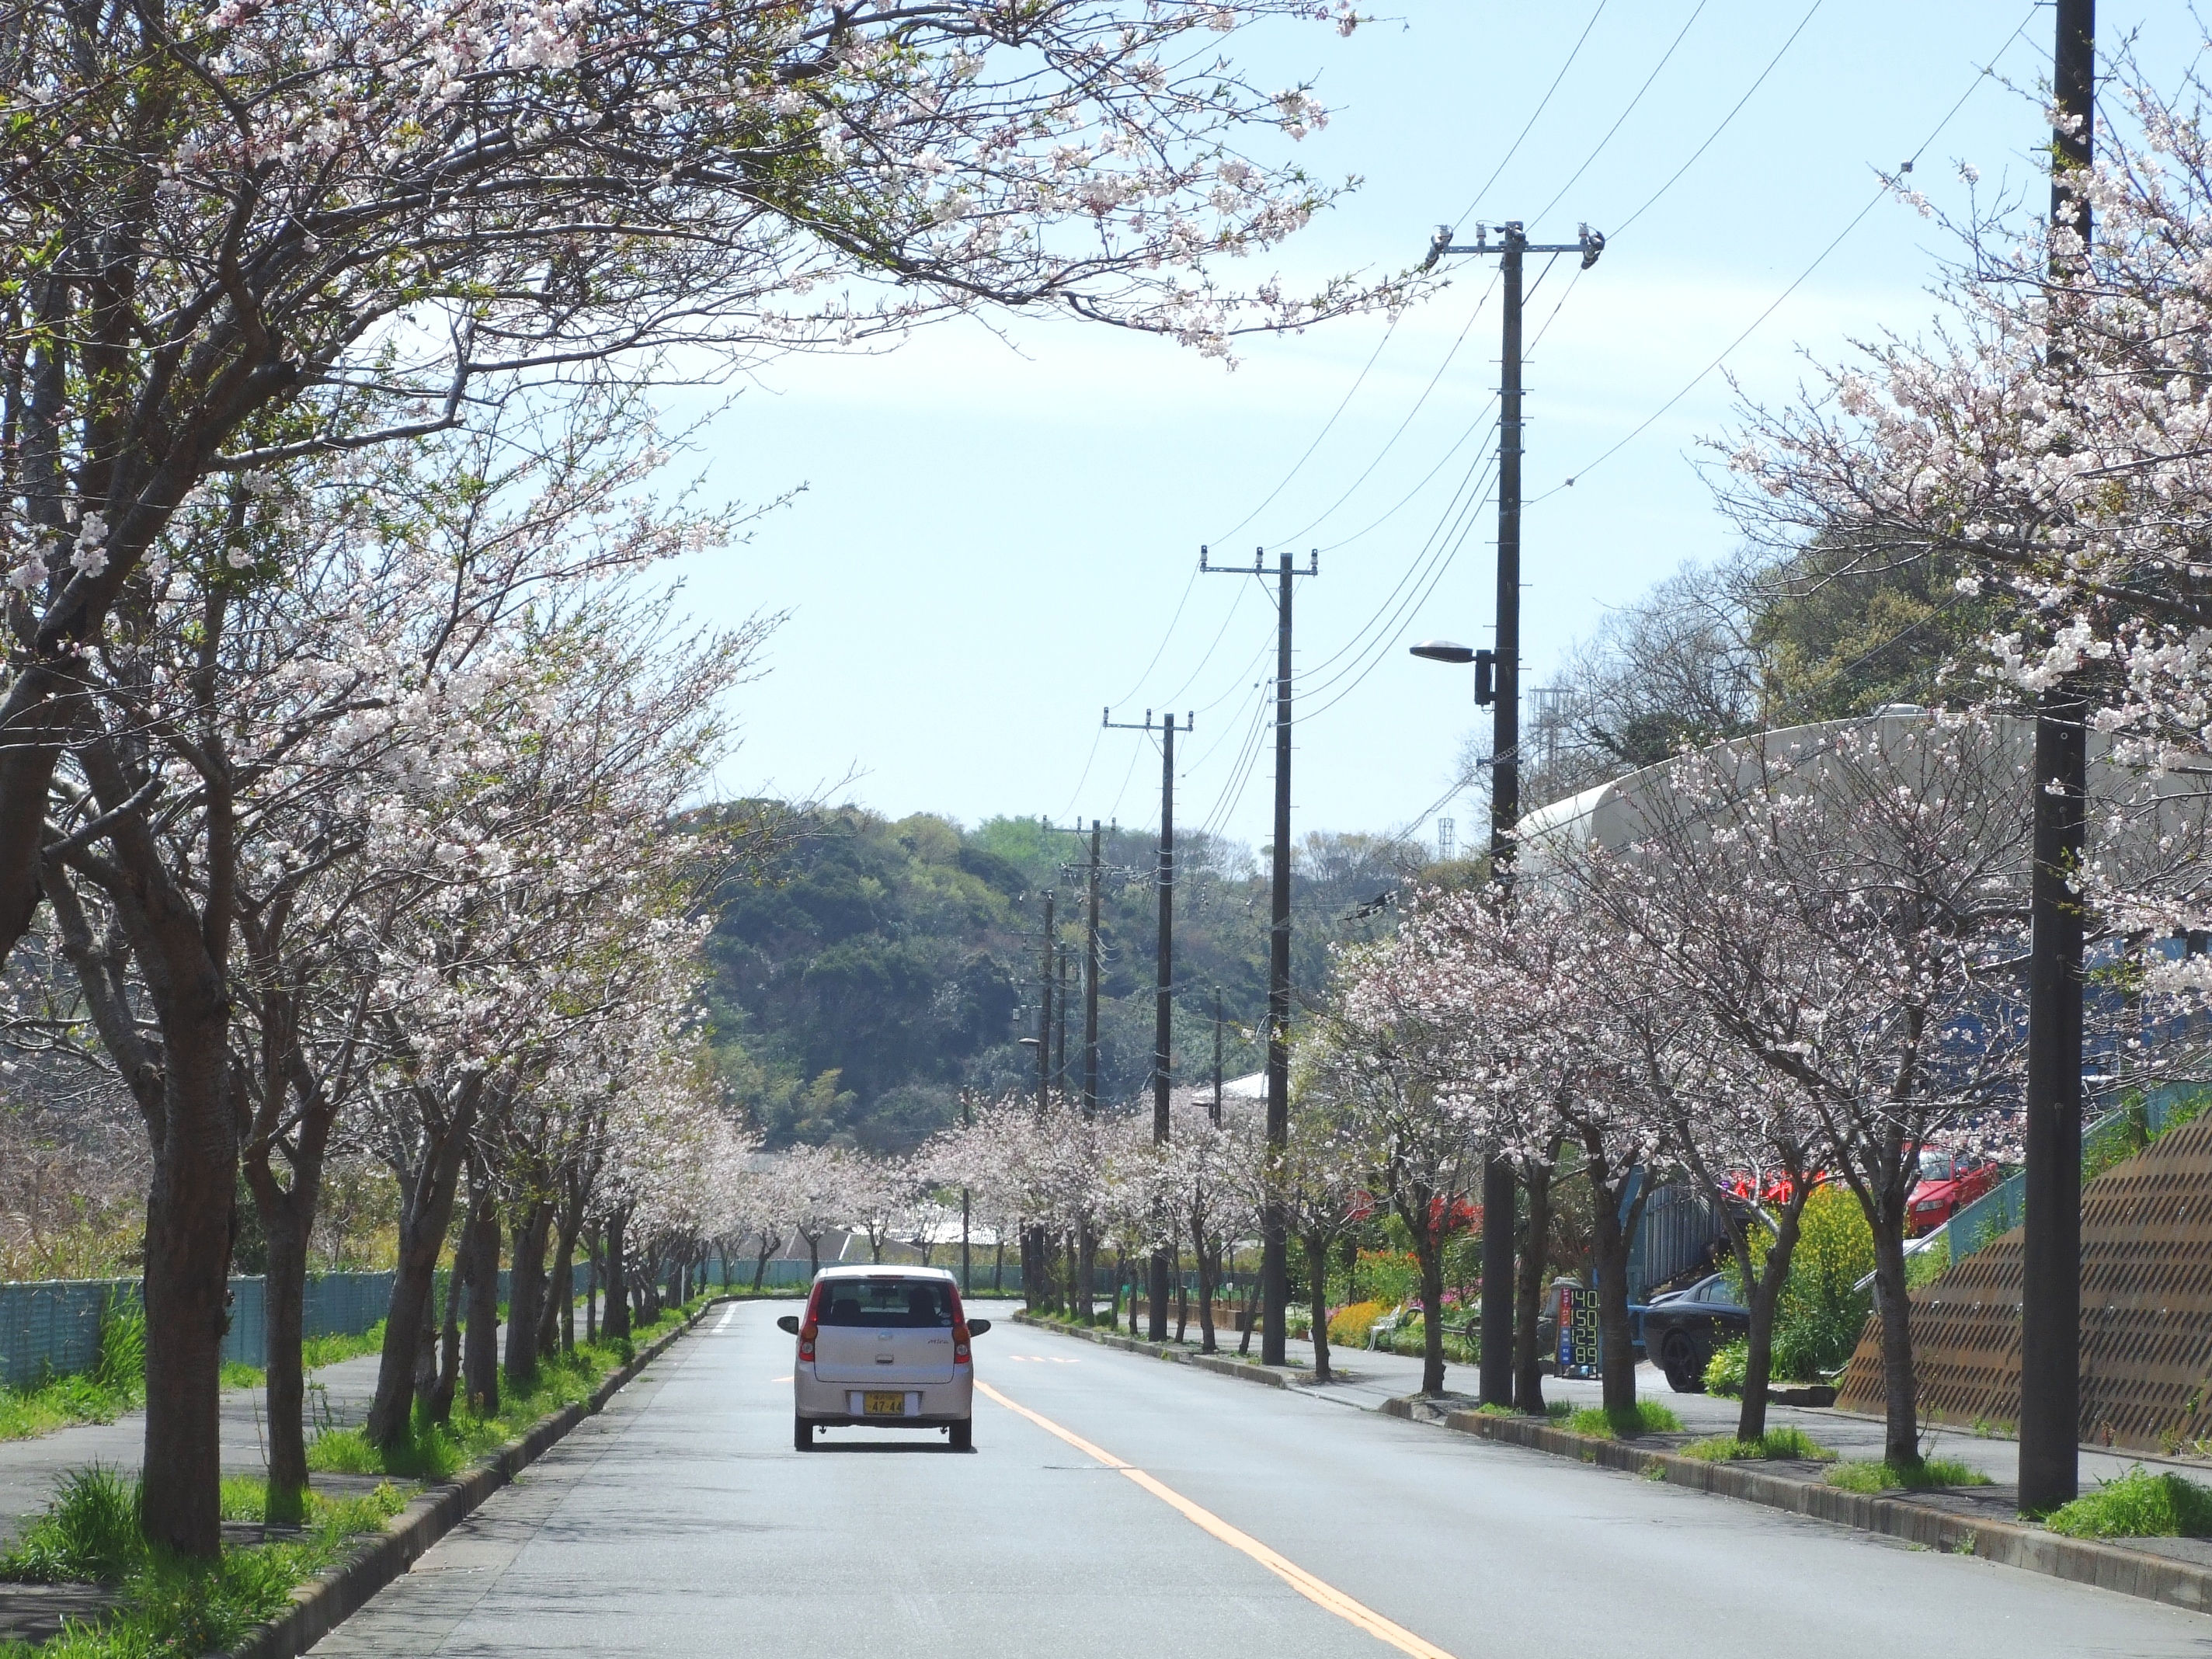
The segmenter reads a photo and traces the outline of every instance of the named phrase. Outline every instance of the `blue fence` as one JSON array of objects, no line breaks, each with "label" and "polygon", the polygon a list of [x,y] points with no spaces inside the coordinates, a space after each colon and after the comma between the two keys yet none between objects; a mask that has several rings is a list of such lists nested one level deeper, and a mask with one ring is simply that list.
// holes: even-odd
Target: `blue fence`
[{"label": "blue fence", "polygon": [[[35,1384],[45,1377],[88,1371],[97,1361],[102,1321],[110,1305],[137,1309],[142,1287],[137,1279],[0,1283],[0,1381],[13,1388]],[[303,1333],[307,1335],[357,1334],[385,1316],[394,1277],[388,1272],[336,1273],[309,1278],[305,1287]],[[264,1280],[258,1277],[231,1278],[231,1321],[222,1358],[261,1366],[266,1361]]]}]

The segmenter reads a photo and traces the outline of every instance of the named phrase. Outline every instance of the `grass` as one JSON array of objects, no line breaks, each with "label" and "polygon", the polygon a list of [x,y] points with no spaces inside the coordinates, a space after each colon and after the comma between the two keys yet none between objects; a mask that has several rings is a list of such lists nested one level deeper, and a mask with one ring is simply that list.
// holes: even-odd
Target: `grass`
[{"label": "grass", "polygon": [[1567,1427],[1574,1433],[1594,1438],[1632,1438],[1643,1433],[1677,1432],[1683,1427],[1679,1417],[1669,1408],[1654,1401],[1638,1401],[1631,1407],[1612,1413],[1602,1407],[1589,1407],[1573,1411],[1566,1419]]},{"label": "grass", "polygon": [[[232,1648],[255,1626],[283,1611],[294,1588],[342,1558],[354,1535],[378,1531],[404,1504],[402,1495],[387,1485],[366,1496],[331,1499],[312,1493],[307,1526],[276,1541],[225,1549],[215,1563],[185,1562],[149,1542],[140,1529],[138,1482],[96,1465],[68,1476],[52,1504],[0,1559],[0,1577],[27,1582],[95,1582],[118,1588],[121,1605],[100,1624],[72,1620],[59,1637],[38,1647],[19,1643],[0,1644],[2,1659],[155,1659],[155,1656],[200,1654]],[[258,1480],[232,1479],[222,1482],[222,1509],[225,1519],[256,1521],[266,1511],[266,1486]]]},{"label": "grass", "polygon": [[1727,1435],[1694,1441],[1680,1449],[1682,1455],[1709,1462],[1766,1460],[1833,1462],[1838,1455],[1805,1435],[1802,1430],[1791,1425],[1770,1430],[1759,1439],[1749,1442]]},{"label": "grass", "polygon": [[1849,1491],[1869,1495],[1898,1489],[1914,1490],[1939,1487],[1984,1486],[1994,1484],[1987,1475],[1961,1462],[1948,1459],[1929,1459],[1914,1465],[1899,1465],[1880,1461],[1854,1461],[1839,1463],[1827,1476],[1827,1484]]},{"label": "grass", "polygon": [[[380,1319],[363,1333],[317,1335],[302,1339],[302,1369],[309,1373],[328,1365],[382,1351],[386,1322]],[[241,1362],[228,1361],[222,1366],[222,1386],[227,1389],[264,1387],[266,1382],[265,1369]]]},{"label": "grass", "polygon": [[[1490,1403],[1474,1407],[1475,1414],[1497,1418],[1522,1419],[1532,1415],[1516,1407]],[[1559,1422],[1570,1417],[1576,1409],[1567,1401],[1553,1401],[1546,1403],[1544,1414],[1550,1421]]]},{"label": "grass", "polygon": [[[497,1411],[483,1415],[458,1407],[447,1424],[416,1420],[406,1438],[387,1449],[376,1446],[360,1428],[324,1431],[307,1448],[310,1470],[436,1480],[447,1480],[473,1460],[520,1436],[546,1414],[588,1401],[605,1376],[630,1361],[635,1349],[681,1322],[688,1310],[670,1310],[652,1323],[635,1326],[629,1340],[578,1345],[573,1353],[547,1357],[530,1388],[519,1389],[503,1383]],[[697,1308],[720,1291],[696,1297],[687,1308]]]},{"label": "grass", "polygon": [[99,1355],[91,1371],[47,1379],[28,1389],[0,1389],[0,1441],[34,1437],[74,1424],[111,1421],[144,1403],[145,1319],[142,1310],[111,1304],[101,1325]]},{"label": "grass", "polygon": [[2212,1535],[2212,1489],[2172,1473],[2150,1474],[2140,1465],[2054,1510],[2044,1521],[2050,1530],[2072,1537],[2093,1539]]}]

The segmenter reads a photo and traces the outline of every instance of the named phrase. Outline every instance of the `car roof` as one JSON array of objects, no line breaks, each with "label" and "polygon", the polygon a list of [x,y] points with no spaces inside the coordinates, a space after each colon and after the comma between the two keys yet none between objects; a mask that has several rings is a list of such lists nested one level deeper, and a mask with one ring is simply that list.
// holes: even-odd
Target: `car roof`
[{"label": "car roof", "polygon": [[957,1284],[956,1277],[949,1270],[931,1267],[887,1265],[842,1265],[823,1268],[817,1275],[817,1281],[895,1279],[927,1279]]}]

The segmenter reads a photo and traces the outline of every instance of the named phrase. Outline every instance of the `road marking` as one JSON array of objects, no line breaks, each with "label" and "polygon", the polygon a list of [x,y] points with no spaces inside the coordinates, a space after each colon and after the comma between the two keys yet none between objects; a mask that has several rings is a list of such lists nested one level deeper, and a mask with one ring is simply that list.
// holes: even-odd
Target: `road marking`
[{"label": "road marking", "polygon": [[1288,1560],[1273,1549],[1176,1492],[1146,1472],[1129,1464],[1061,1425],[1023,1406],[978,1379],[974,1386],[994,1401],[1021,1416],[1161,1499],[1206,1532],[1267,1568],[1307,1599],[1414,1659],[1454,1659],[1451,1655],[1386,1618]]},{"label": "road marking", "polygon": [[787,1375],[769,1380],[772,1384],[787,1383],[794,1381],[793,1376]]},{"label": "road marking", "polygon": [[714,1328],[713,1334],[718,1334],[728,1328],[733,1320],[737,1310],[735,1305],[731,1305],[726,1311],[721,1319]]}]

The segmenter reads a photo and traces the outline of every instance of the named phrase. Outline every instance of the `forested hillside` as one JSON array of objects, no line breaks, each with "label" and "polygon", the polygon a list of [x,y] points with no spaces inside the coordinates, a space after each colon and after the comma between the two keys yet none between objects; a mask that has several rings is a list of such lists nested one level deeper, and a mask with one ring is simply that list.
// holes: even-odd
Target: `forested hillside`
[{"label": "forested hillside", "polygon": [[[1033,1087],[1037,1060],[1018,1039],[1036,1034],[1045,893],[1051,891],[1069,981],[1066,1062],[1074,1088],[1081,1076],[1081,975],[1088,837],[1029,819],[991,819],[972,830],[927,813],[896,820],[851,805],[793,815],[787,853],[768,878],[725,888],[709,948],[715,1045],[725,1078],[772,1142],[848,1140],[873,1149],[904,1149],[957,1115],[958,1091]],[[1211,1075],[1217,990],[1224,1019],[1224,1065],[1230,1076],[1258,1069],[1264,1054],[1253,1036],[1266,1004],[1267,888],[1264,864],[1239,843],[1194,836],[1178,842],[1174,1067],[1179,1081]],[[1157,842],[1150,830],[1109,827],[1102,836],[1101,1095],[1127,1103],[1146,1087],[1152,1060],[1157,918]],[[1385,896],[1424,866],[1419,848],[1372,836],[1312,834],[1297,845],[1293,863],[1294,985],[1317,993],[1332,942],[1370,937],[1389,924]]]}]

